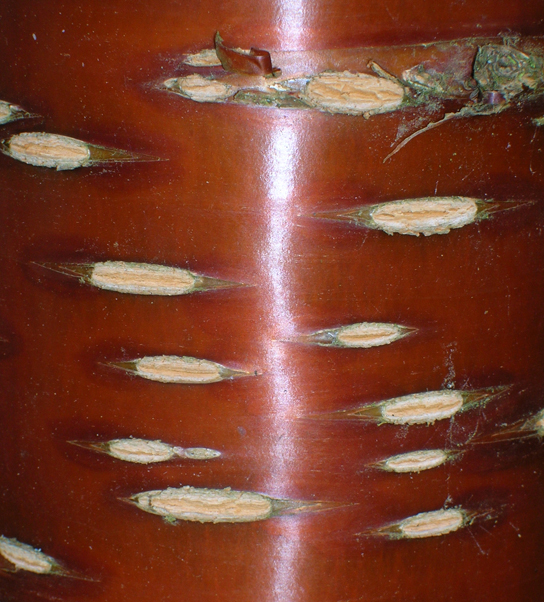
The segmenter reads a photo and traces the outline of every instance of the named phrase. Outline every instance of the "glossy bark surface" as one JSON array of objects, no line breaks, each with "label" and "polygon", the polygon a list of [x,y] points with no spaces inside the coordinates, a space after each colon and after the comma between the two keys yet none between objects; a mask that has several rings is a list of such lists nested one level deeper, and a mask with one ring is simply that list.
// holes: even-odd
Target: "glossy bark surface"
[{"label": "glossy bark surface", "polygon": [[[0,593],[5,601],[149,602],[159,600],[262,602],[448,601],[533,602],[544,588],[542,447],[538,438],[470,446],[474,437],[531,417],[543,406],[543,133],[530,119],[544,114],[542,101],[493,116],[456,120],[419,137],[384,164],[383,159],[418,117],[439,118],[416,108],[370,118],[305,111],[196,103],[157,89],[155,83],[177,75],[183,54],[211,47],[217,29],[230,45],[280,51],[382,47],[362,54],[369,58],[398,56],[389,46],[498,34],[509,29],[528,36],[542,34],[544,3],[500,0],[438,4],[426,2],[256,2],[201,3],[101,1],[36,3],[6,0],[0,9],[3,63],[0,73],[0,98],[45,116],[43,123],[20,121],[2,127],[2,138],[23,131],[45,131],[164,159],[158,162],[105,165],[64,172],[32,167],[0,155],[2,293],[0,299],[2,406],[0,534],[36,547],[85,579],[6,572],[0,574]],[[336,502],[346,507],[243,524],[167,523],[119,500],[140,492],[184,486],[257,492],[278,499]],[[315,219],[312,214],[407,198],[453,196],[535,202],[445,234],[416,238]],[[174,266],[249,286],[176,297],[143,297],[101,290],[40,267],[34,262],[89,263],[114,260]],[[403,426],[351,420],[315,420],[308,417],[445,387],[468,390],[512,384],[512,390],[488,405],[430,425]],[[259,375],[204,385],[179,385],[143,380],[107,365],[158,354],[197,357]],[[130,464],[68,443],[132,437],[221,451],[222,457],[206,461],[179,459],[156,465]],[[322,347],[287,341],[300,335],[360,322],[392,323],[419,329],[408,337],[371,350]],[[368,532],[444,505],[477,513],[473,524],[454,533],[420,540],[391,540]],[[454,461],[418,474],[393,474],[368,465],[420,448],[464,451]]]}]

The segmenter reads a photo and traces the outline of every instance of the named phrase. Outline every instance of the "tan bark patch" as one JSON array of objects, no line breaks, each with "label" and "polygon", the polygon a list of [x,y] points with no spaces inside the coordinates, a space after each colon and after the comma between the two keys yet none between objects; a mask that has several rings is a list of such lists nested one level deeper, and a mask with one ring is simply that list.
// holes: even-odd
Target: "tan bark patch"
[{"label": "tan bark patch", "polygon": [[389,344],[401,338],[406,335],[406,330],[402,327],[395,324],[385,323],[361,323],[343,327],[338,330],[336,337],[337,343],[346,347],[369,348]]},{"label": "tan bark patch", "polygon": [[410,395],[392,399],[382,404],[381,409],[382,419],[386,422],[394,424],[430,424],[436,421],[452,417],[462,409],[464,400],[461,391],[445,390]]},{"label": "tan bark patch", "polygon": [[112,363],[111,365],[133,372],[137,375],[148,379],[165,383],[192,384],[204,384],[217,382],[227,379],[239,377],[256,375],[258,372],[247,372],[240,370],[235,370],[208,360],[184,356],[148,356],[127,362]]},{"label": "tan bark patch", "polygon": [[70,170],[87,165],[90,160],[90,150],[87,144],[79,140],[64,136],[40,132],[26,132],[11,137],[7,143],[7,151],[10,156],[25,163],[35,166],[55,168],[59,170]]},{"label": "tan bark patch", "polygon": [[476,199],[464,197],[428,197],[430,198],[411,199],[380,204],[373,209],[370,214],[375,227],[391,234],[395,233],[417,235],[447,234],[451,229],[462,227],[475,221],[478,213],[478,207]]},{"label": "tan bark patch", "polygon": [[5,101],[0,101],[0,124],[8,123],[11,119],[13,105]]},{"label": "tan bark patch", "polygon": [[146,356],[139,359],[117,362],[110,362],[110,366],[124,370],[143,378],[164,383],[191,384],[204,384],[217,382],[228,379],[258,375],[257,371],[248,372],[232,369],[208,360],[184,356]]},{"label": "tan bark patch", "polygon": [[445,450],[435,449],[433,450],[423,450],[396,455],[389,458],[383,462],[383,468],[389,471],[399,473],[404,473],[419,472],[437,467],[445,463],[448,459],[448,454]]},{"label": "tan bark patch", "polygon": [[170,79],[163,83],[169,89],[197,102],[221,102],[226,100],[236,92],[236,89],[229,85],[217,80],[209,79],[197,74]]},{"label": "tan bark patch", "polygon": [[55,560],[38,550],[27,544],[22,543],[17,540],[0,536],[0,554],[4,559],[13,564],[16,570],[23,570],[39,574],[47,574],[53,572],[58,565]]},{"label": "tan bark patch", "polygon": [[148,295],[161,295],[165,296],[185,294],[193,290],[196,278],[192,273],[184,269],[148,264],[130,263],[118,261],[110,261],[94,264],[90,281],[92,285],[107,290],[125,293]]},{"label": "tan bark patch", "polygon": [[113,457],[124,461],[143,464],[147,464],[166,461],[178,455],[176,448],[159,440],[150,441],[150,440],[128,438],[112,440],[107,443],[107,453]]},{"label": "tan bark patch", "polygon": [[188,65],[195,67],[208,67],[221,66],[221,62],[217,56],[215,49],[204,49],[195,54],[187,55],[183,62]]},{"label": "tan bark patch", "polygon": [[229,488],[221,490],[214,489],[196,488],[187,486],[185,487],[145,492],[131,497],[132,501],[140,508],[148,512],[172,519],[206,523],[215,523],[228,522],[232,523],[257,521],[269,518],[272,514],[273,508],[271,498],[258,493],[235,491]]},{"label": "tan bark patch", "polygon": [[359,73],[343,72],[325,72],[311,78],[303,93],[304,100],[312,106],[321,110],[333,113],[358,114],[375,114],[394,110],[400,106],[404,98],[404,91],[401,85],[384,78]]},{"label": "tan bark patch", "polygon": [[422,513],[416,515],[405,519],[398,524],[399,529],[402,537],[412,539],[432,537],[444,535],[456,531],[464,526],[466,518],[466,514],[460,509],[449,509],[430,512]]},{"label": "tan bark patch", "polygon": [[188,357],[168,356],[156,356],[154,357],[145,357],[137,361],[137,374],[148,379],[168,383],[177,383],[200,384],[217,382],[223,379],[221,372],[221,366],[211,361]]},{"label": "tan bark patch", "polygon": [[222,455],[219,451],[207,448],[196,447],[192,448],[184,448],[184,456],[190,459],[199,460],[206,460],[216,458]]}]

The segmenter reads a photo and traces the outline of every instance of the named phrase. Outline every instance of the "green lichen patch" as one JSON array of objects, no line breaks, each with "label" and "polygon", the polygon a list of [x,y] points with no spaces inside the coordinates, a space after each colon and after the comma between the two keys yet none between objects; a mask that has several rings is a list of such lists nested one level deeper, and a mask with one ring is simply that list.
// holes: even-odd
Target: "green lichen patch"
[{"label": "green lichen patch", "polygon": [[527,54],[507,45],[495,45],[489,44],[479,48],[474,61],[473,77],[481,91],[488,92],[494,91],[499,92],[503,95],[507,102],[526,91],[533,92],[544,92],[544,58],[533,54]]}]

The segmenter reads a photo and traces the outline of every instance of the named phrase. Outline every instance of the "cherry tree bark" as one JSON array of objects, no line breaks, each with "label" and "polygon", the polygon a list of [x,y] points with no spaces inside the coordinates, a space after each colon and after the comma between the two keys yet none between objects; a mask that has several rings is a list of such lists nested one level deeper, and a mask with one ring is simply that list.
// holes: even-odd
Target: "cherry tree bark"
[{"label": "cherry tree bark", "polygon": [[0,499],[0,596],[4,601],[123,602],[286,602],[425,601],[535,602],[544,588],[542,437],[544,433],[543,362],[543,285],[544,3],[478,0],[470,3],[269,0],[214,2],[91,0],[86,2],[5,0],[0,8],[1,239],[0,366],[2,373],[2,483]]}]

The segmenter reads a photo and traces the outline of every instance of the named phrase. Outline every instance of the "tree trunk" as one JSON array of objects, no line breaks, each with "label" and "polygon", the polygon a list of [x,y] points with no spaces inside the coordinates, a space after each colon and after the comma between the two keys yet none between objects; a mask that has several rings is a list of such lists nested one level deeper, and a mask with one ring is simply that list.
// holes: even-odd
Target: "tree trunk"
[{"label": "tree trunk", "polygon": [[4,0],[0,13],[3,59],[0,82],[2,220],[0,334],[4,431],[0,534],[0,589],[2,601],[125,602],[285,602],[426,601],[536,602],[544,588],[542,436],[544,432],[542,365],[544,361],[542,200],[543,176],[544,1],[479,0],[469,3],[322,1],[201,2],[92,0],[83,3]]}]

